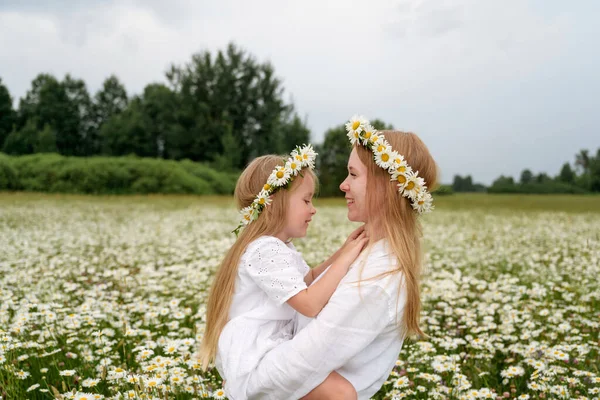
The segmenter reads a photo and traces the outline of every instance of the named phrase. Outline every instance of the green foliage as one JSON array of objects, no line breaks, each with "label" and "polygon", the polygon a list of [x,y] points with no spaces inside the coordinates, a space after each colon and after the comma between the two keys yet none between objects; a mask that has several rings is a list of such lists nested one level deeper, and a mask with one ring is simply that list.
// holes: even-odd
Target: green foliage
[{"label": "green foliage", "polygon": [[449,185],[439,185],[432,193],[433,196],[443,196],[450,195],[454,194],[453,186]]},{"label": "green foliage", "polygon": [[488,193],[502,193],[525,194],[529,193],[532,194],[582,194],[587,192],[585,190],[577,186],[561,182],[550,181],[535,182],[524,184],[495,183],[488,188]]},{"label": "green foliage", "polygon": [[150,193],[195,194],[219,194],[232,195],[238,175],[231,173],[218,172],[205,165],[194,163],[188,160],[180,162],[167,160],[131,157],[93,157],[85,158],[61,156],[57,154],[36,154],[18,157],[13,157],[2,154],[0,158],[0,190],[18,190],[29,191],[92,194],[146,194]]},{"label": "green foliage", "polygon": [[2,81],[0,77],[0,149],[2,148],[5,140],[12,130],[15,119],[15,113],[13,109],[12,103],[12,99],[8,90],[5,85],[2,84]]}]

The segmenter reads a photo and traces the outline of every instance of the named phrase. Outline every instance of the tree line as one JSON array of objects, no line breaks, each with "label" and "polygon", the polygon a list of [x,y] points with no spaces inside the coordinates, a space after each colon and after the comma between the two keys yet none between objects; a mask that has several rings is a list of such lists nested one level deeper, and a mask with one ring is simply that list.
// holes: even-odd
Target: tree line
[{"label": "tree line", "polygon": [[206,51],[193,55],[191,61],[181,65],[171,65],[166,74],[167,84],[153,83],[146,86],[140,95],[128,96],[125,87],[114,74],[107,78],[100,89],[92,96],[83,80],[67,75],[61,80],[49,74],[40,74],[33,80],[30,88],[14,110],[12,97],[0,78],[0,148],[5,154],[16,155],[53,152],[66,156],[120,156],[134,154],[138,156],[179,160],[187,159],[210,164],[219,169],[238,170],[244,167],[248,160],[262,154],[287,152],[297,144],[309,142],[310,132],[290,102],[284,101],[284,89],[271,64],[267,62],[260,62],[234,44],[229,44],[226,49],[212,54]]},{"label": "tree line", "polygon": [[[84,81],[67,74],[62,80],[50,74],[39,74],[32,82],[30,88],[14,110],[12,97],[0,77],[0,150],[10,156],[56,153],[62,157],[34,157],[19,161],[9,157],[0,158],[0,189],[84,192],[89,193],[126,193],[153,191],[158,190],[168,176],[175,174],[182,183],[170,192],[203,193],[207,190],[201,180],[213,182],[214,174],[208,180],[205,170],[229,171],[227,188],[232,189],[232,178],[254,157],[267,153],[285,154],[297,145],[310,142],[310,132],[305,122],[297,113],[292,102],[285,102],[283,85],[270,63],[258,61],[252,56],[232,43],[215,53],[203,51],[193,55],[190,61],[180,65],[171,65],[165,74],[166,83],[149,83],[141,94],[129,96],[124,86],[115,75],[109,76],[96,93],[91,94]],[[518,182],[510,177],[501,176],[488,187],[473,182],[472,176],[455,176],[451,185],[442,185],[437,193],[465,192],[518,193],[571,193],[600,192],[600,148],[595,156],[584,150],[577,154],[574,167],[565,162],[558,176],[551,177],[544,173],[536,174],[524,169]],[[350,151],[345,128],[342,124],[325,131],[324,143],[315,146],[318,152],[317,167],[320,178],[322,196],[342,195],[338,186],[346,175],[346,164]],[[152,158],[185,163],[136,163],[135,159],[115,160],[114,164],[134,172],[125,180],[112,168],[115,178],[105,172],[103,180],[93,180],[92,175],[108,168],[111,158],[125,156]],[[63,181],[45,184],[30,175],[33,160],[44,165],[53,172],[50,177],[60,176]],[[75,169],[90,182],[106,182],[107,187],[94,189],[69,180]],[[376,119],[371,122],[378,129],[393,129],[392,125]],[[111,187],[110,179],[120,179],[121,186]],[[97,158],[92,163],[72,158]],[[139,165],[153,166],[147,174]],[[187,161],[199,163],[203,167],[192,167]]]},{"label": "tree line", "polygon": [[510,176],[501,175],[488,188],[481,184],[474,183],[470,175],[464,177],[455,175],[450,189],[455,192],[478,192],[501,193],[536,193],[540,194],[551,193],[567,193],[578,194],[592,192],[600,192],[600,147],[595,156],[590,154],[589,150],[584,149],[575,155],[574,167],[569,162],[565,162],[556,176],[552,177],[545,173],[534,174],[529,168],[522,171],[518,180]]}]

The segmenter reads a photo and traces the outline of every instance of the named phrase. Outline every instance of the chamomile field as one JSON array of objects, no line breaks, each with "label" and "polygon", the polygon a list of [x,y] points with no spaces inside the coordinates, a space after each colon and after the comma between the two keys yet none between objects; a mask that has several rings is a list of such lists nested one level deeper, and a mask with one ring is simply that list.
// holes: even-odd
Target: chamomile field
[{"label": "chamomile field", "polygon": [[[99,197],[0,193],[0,395],[8,399],[177,399],[224,398],[221,381],[216,371],[202,372],[193,356],[204,329],[205,304],[210,280],[223,255],[235,239],[231,232],[239,220],[231,198],[171,196]],[[600,395],[600,197],[454,195],[435,199],[436,210],[423,218],[426,258],[422,288],[423,300],[422,326],[429,337],[406,341],[393,372],[375,399],[541,399],[598,399]],[[337,249],[356,225],[347,221],[344,201],[326,199],[315,202],[318,210],[307,237],[294,242],[309,264],[316,265]]]}]

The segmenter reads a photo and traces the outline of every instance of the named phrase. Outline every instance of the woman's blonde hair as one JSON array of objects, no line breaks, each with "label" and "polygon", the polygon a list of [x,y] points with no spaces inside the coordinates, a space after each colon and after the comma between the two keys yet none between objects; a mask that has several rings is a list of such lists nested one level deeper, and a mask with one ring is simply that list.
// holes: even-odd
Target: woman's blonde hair
[{"label": "woman's blonde hair", "polygon": [[[402,196],[398,191],[396,182],[390,180],[390,174],[376,164],[371,151],[359,145],[355,145],[358,157],[367,168],[367,178],[366,201],[370,233],[370,237],[376,237],[375,231],[379,232],[387,240],[391,250],[397,259],[397,267],[384,275],[400,272],[404,278],[402,283],[406,288],[406,301],[403,322],[407,335],[424,335],[419,326],[421,305],[419,285],[422,263],[421,238],[422,234],[421,226],[417,217],[417,213],[412,207],[409,199]],[[403,155],[409,166],[424,179],[429,191],[434,190],[437,184],[438,167],[424,143],[414,133],[398,131],[381,131],[394,150]]]},{"label": "woman's blonde hair", "polygon": [[[266,235],[275,235],[283,229],[286,222],[289,197],[303,179],[309,175],[317,186],[317,179],[313,172],[310,168],[303,168],[301,174],[305,177],[297,176],[288,189],[280,189],[271,196],[273,202],[264,208],[259,217],[242,230],[233,246],[229,249],[217,270],[210,291],[207,305],[205,334],[201,343],[199,356],[204,370],[215,359],[219,337],[229,318],[229,313],[235,288],[239,262],[248,245],[259,237]],[[238,179],[234,194],[238,209],[249,206],[266,183],[269,176],[276,166],[284,166],[283,156],[273,155],[265,155],[255,159],[247,166]]]}]

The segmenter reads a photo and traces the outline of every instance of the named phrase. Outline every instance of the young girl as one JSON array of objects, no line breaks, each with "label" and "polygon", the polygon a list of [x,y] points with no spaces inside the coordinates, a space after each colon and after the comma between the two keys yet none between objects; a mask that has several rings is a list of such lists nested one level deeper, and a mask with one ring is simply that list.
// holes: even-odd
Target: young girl
[{"label": "young girl", "polygon": [[[292,337],[295,311],[309,317],[315,317],[325,305],[367,241],[365,232],[360,228],[353,232],[340,250],[319,266],[311,270],[291,243],[291,239],[305,236],[309,224],[316,211],[312,204],[316,178],[313,172],[315,153],[310,146],[295,149],[285,164],[279,156],[267,155],[253,160],[241,175],[235,188],[235,197],[242,214],[242,222],[235,231],[237,233],[245,226],[234,244],[225,257],[216,274],[208,300],[205,336],[201,344],[200,355],[205,369],[213,359],[225,383],[225,391],[230,399],[247,399],[246,386],[250,374],[266,353]],[[356,398],[356,393],[350,383],[334,371],[323,383],[324,398]],[[316,283],[310,285],[327,267],[331,266]]]}]

